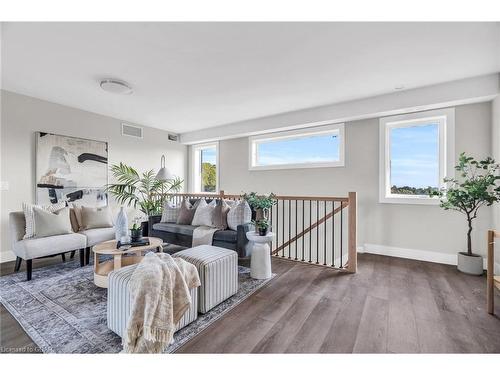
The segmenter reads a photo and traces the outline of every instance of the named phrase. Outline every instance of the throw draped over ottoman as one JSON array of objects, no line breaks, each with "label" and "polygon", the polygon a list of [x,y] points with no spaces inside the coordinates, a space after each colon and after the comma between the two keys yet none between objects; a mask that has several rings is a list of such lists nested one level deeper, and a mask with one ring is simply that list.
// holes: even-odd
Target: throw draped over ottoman
[{"label": "throw draped over ottoman", "polygon": [[207,245],[201,245],[175,253],[172,257],[180,257],[196,266],[198,271],[201,283],[198,294],[198,311],[201,313],[206,313],[214,307],[235,294],[238,290],[238,254],[234,251],[219,247]]},{"label": "throw draped over ottoman", "polygon": [[[117,270],[110,273],[108,277],[107,321],[108,328],[117,334],[122,337],[126,330],[131,310],[131,298],[129,290],[130,279],[137,265],[132,265]],[[177,326],[176,331],[186,326],[198,318],[198,288],[192,288],[190,292],[192,303],[190,307],[182,317]]]}]

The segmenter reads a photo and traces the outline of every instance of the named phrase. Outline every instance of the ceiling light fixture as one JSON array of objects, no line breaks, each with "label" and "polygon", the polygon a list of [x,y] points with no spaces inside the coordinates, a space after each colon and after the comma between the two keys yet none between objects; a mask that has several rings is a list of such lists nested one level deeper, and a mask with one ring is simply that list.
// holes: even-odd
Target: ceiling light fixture
[{"label": "ceiling light fixture", "polygon": [[121,80],[115,79],[104,79],[100,81],[100,86],[103,90],[114,94],[127,95],[132,93],[133,91],[132,87],[126,82]]}]

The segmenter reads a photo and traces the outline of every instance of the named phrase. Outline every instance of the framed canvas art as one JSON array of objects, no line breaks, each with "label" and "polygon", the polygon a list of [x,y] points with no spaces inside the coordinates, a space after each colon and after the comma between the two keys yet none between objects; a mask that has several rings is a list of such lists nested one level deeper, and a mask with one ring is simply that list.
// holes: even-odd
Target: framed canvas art
[{"label": "framed canvas art", "polygon": [[62,201],[74,202],[86,206],[100,206],[107,205],[107,195],[105,190],[108,180],[108,149],[107,142],[98,141],[41,132],[36,132],[36,204],[56,203]]}]

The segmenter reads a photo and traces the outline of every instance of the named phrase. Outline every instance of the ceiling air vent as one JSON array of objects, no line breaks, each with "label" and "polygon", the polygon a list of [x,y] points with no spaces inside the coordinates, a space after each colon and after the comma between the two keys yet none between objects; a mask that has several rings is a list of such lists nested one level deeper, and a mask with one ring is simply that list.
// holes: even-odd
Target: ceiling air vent
[{"label": "ceiling air vent", "polygon": [[141,127],[131,125],[124,123],[122,123],[122,135],[138,138],[143,138],[143,128]]},{"label": "ceiling air vent", "polygon": [[178,142],[178,135],[174,134],[168,134],[168,139],[171,141]]}]

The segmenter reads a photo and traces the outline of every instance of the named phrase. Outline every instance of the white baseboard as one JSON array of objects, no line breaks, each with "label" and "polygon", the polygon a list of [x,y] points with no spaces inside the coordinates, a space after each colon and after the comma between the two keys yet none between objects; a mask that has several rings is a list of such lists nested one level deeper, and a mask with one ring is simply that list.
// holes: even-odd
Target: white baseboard
[{"label": "white baseboard", "polygon": [[[364,244],[364,246],[358,248],[358,252],[363,253],[363,252],[368,253],[402,258],[425,261],[444,264],[457,265],[457,254],[443,253],[431,251],[414,249],[403,248],[374,244]],[[495,273],[500,273],[500,263],[495,262]],[[486,269],[486,258],[483,258],[483,268]]]},{"label": "white baseboard", "polygon": [[9,251],[4,251],[6,252],[0,252],[0,263],[6,263],[4,262],[14,261],[16,258],[15,254],[13,252]]}]

